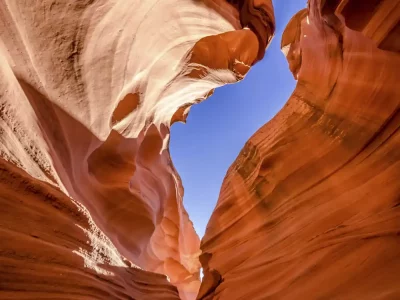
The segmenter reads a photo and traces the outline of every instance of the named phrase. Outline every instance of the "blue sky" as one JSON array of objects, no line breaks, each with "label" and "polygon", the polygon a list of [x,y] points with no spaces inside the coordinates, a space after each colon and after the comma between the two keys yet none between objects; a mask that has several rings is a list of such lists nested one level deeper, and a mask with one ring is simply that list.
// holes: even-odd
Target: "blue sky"
[{"label": "blue sky", "polygon": [[187,120],[187,124],[177,123],[172,126],[171,133],[170,149],[173,162],[182,180],[185,191],[184,204],[199,236],[203,236],[209,219],[217,202],[221,185],[226,172],[235,159],[247,140],[264,124],[270,120],[282,107],[291,94],[295,86],[295,81],[289,70],[287,62],[280,49],[280,42],[282,33],[287,23],[294,14],[306,6],[306,0],[273,0],[275,10],[276,26],[275,36],[263,60],[254,66],[243,81],[216,89],[215,94],[203,102],[192,107]]}]

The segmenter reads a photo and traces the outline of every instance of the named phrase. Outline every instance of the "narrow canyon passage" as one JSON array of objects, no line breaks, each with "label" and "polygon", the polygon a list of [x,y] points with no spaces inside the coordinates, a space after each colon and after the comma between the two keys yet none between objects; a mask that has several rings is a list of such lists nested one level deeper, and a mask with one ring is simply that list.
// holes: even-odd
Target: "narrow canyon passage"
[{"label": "narrow canyon passage", "polygon": [[66,0],[26,1],[2,0],[0,9],[0,299],[137,300],[239,300],[355,299],[382,300],[400,299],[400,111],[400,0],[307,0],[241,0]]},{"label": "narrow canyon passage", "polygon": [[216,204],[222,183],[228,169],[246,142],[260,127],[271,119],[283,106],[293,91],[296,83],[289,69],[287,60],[280,48],[282,33],[291,17],[300,10],[306,7],[307,0],[273,0],[276,23],[276,33],[262,61],[253,66],[243,80],[232,85],[228,85],[218,88],[210,98],[192,107],[187,118],[187,124],[175,123],[171,128],[170,149],[172,160],[182,180],[184,188],[184,204],[197,233],[201,238],[204,234],[207,223]]}]

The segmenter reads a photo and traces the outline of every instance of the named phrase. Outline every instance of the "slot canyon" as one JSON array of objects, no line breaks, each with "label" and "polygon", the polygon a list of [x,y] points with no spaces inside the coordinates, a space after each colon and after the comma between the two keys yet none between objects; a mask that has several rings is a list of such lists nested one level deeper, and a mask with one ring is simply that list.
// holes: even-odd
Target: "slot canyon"
[{"label": "slot canyon", "polygon": [[[280,36],[275,36],[276,24],[273,0],[1,0],[0,8],[0,299],[85,299],[184,300],[343,299],[400,299],[400,0],[304,0],[304,9],[293,15]],[[198,236],[183,203],[184,186],[170,156],[170,127],[177,122],[185,122],[192,106],[210,97],[217,88],[243,80],[250,69],[267,55],[272,38],[277,38],[297,85],[280,111],[248,139],[227,171],[216,203],[203,237]]]}]

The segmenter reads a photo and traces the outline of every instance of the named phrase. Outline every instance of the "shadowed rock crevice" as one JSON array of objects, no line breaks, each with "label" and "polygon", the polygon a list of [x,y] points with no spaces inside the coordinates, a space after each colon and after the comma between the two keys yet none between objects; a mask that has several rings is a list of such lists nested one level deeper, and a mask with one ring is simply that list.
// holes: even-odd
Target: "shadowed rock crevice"
[{"label": "shadowed rock crevice", "polygon": [[118,104],[118,105],[115,109],[112,116],[112,124],[114,124],[122,120],[129,114],[135,111],[135,110],[138,106],[140,102],[140,97],[138,93],[128,93]]},{"label": "shadowed rock crevice", "polygon": [[220,273],[216,270],[212,269],[209,268],[208,263],[211,258],[212,254],[208,253],[203,253],[200,257],[200,261],[202,265],[203,269],[203,272],[204,276],[202,281],[202,285],[197,296],[197,300],[203,300],[212,299],[214,294],[215,289],[223,282],[223,280]]}]

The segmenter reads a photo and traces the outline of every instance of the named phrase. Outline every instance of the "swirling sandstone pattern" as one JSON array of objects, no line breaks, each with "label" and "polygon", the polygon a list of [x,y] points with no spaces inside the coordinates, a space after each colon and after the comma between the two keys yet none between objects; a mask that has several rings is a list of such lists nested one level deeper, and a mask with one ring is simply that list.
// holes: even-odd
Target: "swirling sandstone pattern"
[{"label": "swirling sandstone pattern", "polygon": [[274,30],[271,1],[240,1],[234,4],[223,1],[199,0],[118,0],[43,1],[5,0],[0,3],[0,151],[2,159],[0,232],[2,241],[0,245],[0,298],[132,299],[178,299],[178,292],[164,277],[147,271],[166,274],[170,282],[177,287],[181,298],[194,299],[199,287],[199,241],[182,203],[183,187],[171,161],[168,148],[169,126],[175,121],[184,121],[191,105],[209,96],[216,87],[242,79],[252,64],[261,59]]},{"label": "swirling sandstone pattern", "polygon": [[282,38],[282,48],[288,59],[290,68],[298,82],[295,90],[284,108],[249,140],[228,172],[222,186],[219,200],[208,225],[201,247],[203,253],[200,259],[206,273],[197,299],[400,299],[400,294],[400,106],[400,91],[398,84],[400,78],[399,31],[399,1],[367,1],[372,7],[358,0],[340,1],[309,0],[308,8],[295,15],[288,25]]},{"label": "swirling sandstone pattern", "polygon": [[[270,0],[146,0],[18,1],[4,0],[0,5],[0,228],[0,299],[194,299],[199,287],[199,240],[182,204],[183,186],[170,158],[168,147],[170,124],[185,120],[191,105],[209,96],[216,87],[242,79],[253,64],[262,58],[274,31],[273,7]],[[298,84],[289,101],[274,119],[263,127],[249,140],[228,172],[221,190],[221,195],[202,242],[200,260],[206,273],[197,299],[304,299],[308,298],[351,299],[396,299],[400,297],[400,201],[400,130],[400,90],[396,87],[400,76],[399,1],[310,0],[308,8],[295,15],[288,25],[282,38],[282,48]]]},{"label": "swirling sandstone pattern", "polygon": [[[102,272],[85,267],[80,256],[75,254],[76,249],[88,253],[93,251],[83,228],[90,229],[94,226],[89,222],[84,208],[75,204],[64,194],[47,183],[39,182],[18,168],[2,160],[0,164],[0,228],[1,236],[0,259],[0,299],[7,299],[169,299],[180,299],[176,288],[169,284],[165,276],[143,271],[134,267],[127,261],[119,260],[117,250],[109,247],[107,239],[97,232],[97,247],[107,246],[97,253],[96,261],[102,262]],[[114,263],[109,257],[114,258],[118,263]]]}]

